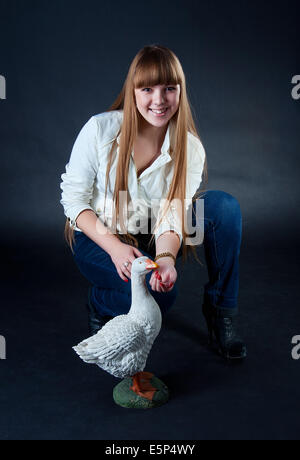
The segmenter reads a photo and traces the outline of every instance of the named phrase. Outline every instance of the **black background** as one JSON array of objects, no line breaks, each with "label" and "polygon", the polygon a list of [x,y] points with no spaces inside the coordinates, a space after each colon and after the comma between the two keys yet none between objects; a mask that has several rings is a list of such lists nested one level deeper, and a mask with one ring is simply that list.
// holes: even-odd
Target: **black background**
[{"label": "black background", "polygon": [[[291,338],[300,333],[299,308],[299,141],[300,101],[292,98],[292,76],[300,74],[299,6],[293,1],[176,1],[168,2],[36,0],[0,0],[0,74],[6,76],[7,100],[0,100],[1,198],[1,294],[0,333],[7,341],[7,359],[0,362],[1,388],[0,438],[8,439],[294,439],[298,437],[300,362],[291,359]],[[85,304],[87,283],[80,274],[63,239],[64,216],[60,202],[60,178],[79,130],[92,115],[107,110],[120,91],[132,60],[141,47],[158,42],[172,49],[180,59],[186,76],[188,92],[198,129],[207,153],[209,181],[208,188],[224,190],[239,199],[243,216],[243,238],[240,258],[239,329],[248,346],[250,356],[241,366],[229,366],[205,347],[207,336],[201,313],[203,286],[207,279],[206,269],[190,261],[184,268],[179,264],[179,296],[150,355],[147,366],[169,386],[172,398],[167,405],[152,411],[127,411],[114,405],[111,392],[117,381],[94,366],[83,365],[70,347],[87,336]]]}]

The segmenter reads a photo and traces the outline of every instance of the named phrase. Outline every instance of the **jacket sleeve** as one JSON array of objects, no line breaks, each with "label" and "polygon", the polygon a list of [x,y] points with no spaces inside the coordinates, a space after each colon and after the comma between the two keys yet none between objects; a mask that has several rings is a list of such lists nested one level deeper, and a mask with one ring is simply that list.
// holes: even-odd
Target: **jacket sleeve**
[{"label": "jacket sleeve", "polygon": [[99,167],[98,142],[99,137],[99,125],[93,116],[82,128],[74,144],[68,164],[66,166],[66,172],[61,175],[62,181],[60,185],[62,192],[60,202],[64,209],[64,213],[70,222],[71,226],[75,227],[78,215],[84,210],[88,209],[93,210],[90,204],[92,198],[94,181]]},{"label": "jacket sleeve", "polygon": [[[201,184],[204,164],[205,160],[205,151],[200,140],[193,135],[190,145],[191,148],[188,150],[187,165],[186,192],[185,211],[191,206],[191,201]],[[181,208],[178,200],[174,200],[171,204],[164,218],[155,233],[155,240],[156,242],[160,235],[167,231],[172,230],[177,233],[181,244],[183,239],[181,221]],[[164,200],[162,200],[158,215],[158,220],[162,215],[164,203]]]}]

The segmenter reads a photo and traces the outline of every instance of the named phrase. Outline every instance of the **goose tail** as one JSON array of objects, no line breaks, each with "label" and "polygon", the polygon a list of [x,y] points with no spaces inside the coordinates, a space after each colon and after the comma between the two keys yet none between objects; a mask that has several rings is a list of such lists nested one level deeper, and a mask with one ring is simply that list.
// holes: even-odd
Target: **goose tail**
[{"label": "goose tail", "polygon": [[[101,342],[103,342],[97,335],[88,338],[84,340],[77,345],[72,347],[73,349],[77,354],[84,362],[94,364],[98,363],[99,359],[100,350],[102,350],[104,344]],[[96,336],[97,338],[99,340],[96,340]]]},{"label": "goose tail", "polygon": [[97,362],[97,358],[86,349],[88,348],[86,348],[80,344],[79,345],[72,347],[77,354],[84,362],[92,364],[96,364]]}]

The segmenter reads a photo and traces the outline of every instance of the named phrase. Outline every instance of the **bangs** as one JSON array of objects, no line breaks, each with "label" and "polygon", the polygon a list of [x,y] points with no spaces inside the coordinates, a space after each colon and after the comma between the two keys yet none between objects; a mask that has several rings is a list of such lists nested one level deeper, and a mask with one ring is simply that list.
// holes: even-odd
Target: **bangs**
[{"label": "bangs", "polygon": [[179,76],[174,65],[163,54],[159,55],[157,53],[153,54],[144,55],[141,59],[137,65],[133,79],[134,88],[138,89],[144,87],[152,87],[156,85],[176,85],[181,83]]}]

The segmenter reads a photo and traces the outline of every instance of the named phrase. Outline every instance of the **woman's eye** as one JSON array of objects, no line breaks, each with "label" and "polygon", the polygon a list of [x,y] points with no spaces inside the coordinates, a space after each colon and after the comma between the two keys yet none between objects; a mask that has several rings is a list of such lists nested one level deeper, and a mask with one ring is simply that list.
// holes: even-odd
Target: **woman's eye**
[{"label": "woman's eye", "polygon": [[[173,91],[173,90],[177,89],[174,87],[168,87],[165,89]],[[146,90],[151,90],[151,88],[143,88],[142,91],[149,92]]]}]

